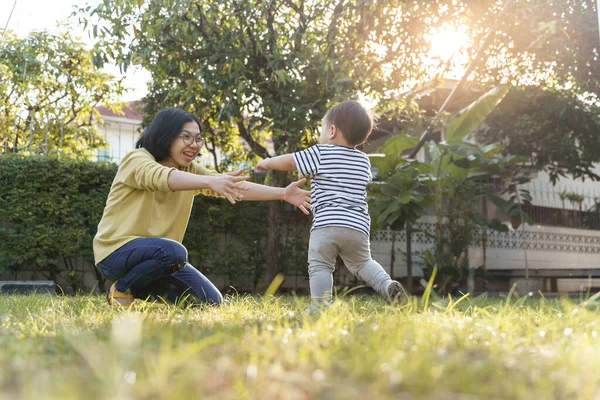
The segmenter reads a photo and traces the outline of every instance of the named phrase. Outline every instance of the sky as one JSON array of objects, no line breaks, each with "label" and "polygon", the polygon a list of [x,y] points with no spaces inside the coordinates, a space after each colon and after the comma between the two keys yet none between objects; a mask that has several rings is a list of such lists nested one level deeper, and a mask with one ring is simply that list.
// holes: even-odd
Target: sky
[{"label": "sky", "polygon": [[[15,0],[0,0],[0,28],[4,28],[8,20],[8,29],[13,31],[19,36],[23,37],[28,35],[31,31],[47,30],[51,32],[59,32],[58,23],[68,19],[73,10],[73,5],[82,7],[87,4],[95,6],[100,0],[17,0],[12,16],[9,21],[9,16]],[[122,97],[125,102],[139,99],[147,93],[146,82],[150,80],[150,72],[140,69],[135,70],[131,69],[125,76],[125,86],[130,90]],[[91,40],[85,32],[74,23],[73,33],[84,41],[91,44]],[[110,65],[102,70],[118,77],[122,76],[116,66]]]}]

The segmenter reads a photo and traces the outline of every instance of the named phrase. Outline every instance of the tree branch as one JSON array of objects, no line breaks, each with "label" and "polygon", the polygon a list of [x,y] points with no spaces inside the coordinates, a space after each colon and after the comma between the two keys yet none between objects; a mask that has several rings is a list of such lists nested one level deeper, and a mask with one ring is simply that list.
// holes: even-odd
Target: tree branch
[{"label": "tree branch", "polygon": [[340,0],[334,9],[330,24],[329,25],[326,39],[326,43],[329,43],[328,54],[328,58],[333,58],[335,52],[336,46],[335,48],[334,40],[338,33],[338,27],[337,29],[338,22],[344,7],[345,0]]},{"label": "tree branch", "polygon": [[274,28],[274,10],[272,10],[274,0],[272,0],[267,4],[265,4],[265,8],[267,27],[269,34],[269,51],[274,52],[277,46],[275,29]]},{"label": "tree branch", "polygon": [[293,3],[292,0],[284,0],[285,4],[286,4],[293,10],[298,14],[300,21],[299,25],[295,32],[293,36],[294,38],[294,51],[299,52],[303,38],[307,28],[307,19],[304,13],[304,7],[305,3],[304,0],[300,0],[300,6]]},{"label": "tree branch", "polygon": [[240,133],[240,136],[246,141],[250,148],[253,153],[258,155],[263,158],[267,158],[271,157],[267,149],[258,143],[252,138],[251,134],[244,124],[241,115],[237,115],[234,119]]},{"label": "tree branch", "polygon": [[217,146],[215,142],[215,137],[216,135],[214,130],[208,120],[204,120],[206,121],[203,121],[203,125],[211,132],[210,139],[210,143],[211,141],[212,148],[209,147],[205,145],[207,149],[211,154],[213,158],[213,163],[215,170],[216,171],[220,173],[220,169],[217,156],[216,151]]}]

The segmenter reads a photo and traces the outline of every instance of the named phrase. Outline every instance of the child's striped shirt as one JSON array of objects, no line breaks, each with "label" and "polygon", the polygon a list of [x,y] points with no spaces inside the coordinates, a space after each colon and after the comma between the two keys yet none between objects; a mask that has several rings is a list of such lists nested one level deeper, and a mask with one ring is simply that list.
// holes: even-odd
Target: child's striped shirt
[{"label": "child's striped shirt", "polygon": [[330,226],[343,226],[362,231],[368,236],[370,228],[370,218],[366,201],[366,189],[372,178],[370,162],[366,154],[356,149],[332,144],[321,144],[293,154],[297,168],[301,175],[311,177],[311,209],[314,217],[312,229]]}]

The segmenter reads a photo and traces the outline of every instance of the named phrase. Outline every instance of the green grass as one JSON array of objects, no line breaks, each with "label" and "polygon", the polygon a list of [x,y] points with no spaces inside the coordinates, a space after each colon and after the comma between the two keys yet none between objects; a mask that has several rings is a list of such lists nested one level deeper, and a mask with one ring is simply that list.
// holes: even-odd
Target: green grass
[{"label": "green grass", "polygon": [[205,307],[183,310],[170,306],[140,302],[128,311],[118,311],[107,306],[102,297],[0,296],[0,399],[174,399],[191,398],[214,399],[352,399],[361,398],[440,399],[471,398],[544,399],[593,398],[600,394],[600,313],[598,302],[563,299],[464,299],[459,303],[442,300],[428,304],[416,299],[404,306],[388,306],[378,298],[366,296],[344,296],[320,316],[304,316],[300,313],[308,303],[308,298],[279,298],[229,297],[221,308]]}]

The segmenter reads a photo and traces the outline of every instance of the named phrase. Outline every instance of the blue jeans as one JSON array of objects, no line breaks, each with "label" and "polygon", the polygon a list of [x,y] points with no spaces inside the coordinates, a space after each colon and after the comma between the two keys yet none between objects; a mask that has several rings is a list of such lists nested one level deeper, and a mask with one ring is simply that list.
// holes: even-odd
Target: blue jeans
[{"label": "blue jeans", "polygon": [[163,238],[138,238],[127,243],[102,260],[97,266],[105,278],[116,281],[116,289],[122,292],[130,291],[134,297],[144,299],[151,297],[159,296],[173,303],[187,299],[186,303],[210,303],[218,305],[222,303],[223,297],[217,288],[201,273],[186,261],[188,254],[185,247],[178,242]]}]

